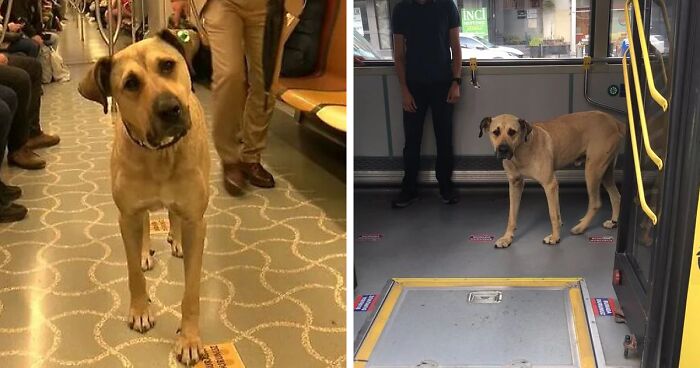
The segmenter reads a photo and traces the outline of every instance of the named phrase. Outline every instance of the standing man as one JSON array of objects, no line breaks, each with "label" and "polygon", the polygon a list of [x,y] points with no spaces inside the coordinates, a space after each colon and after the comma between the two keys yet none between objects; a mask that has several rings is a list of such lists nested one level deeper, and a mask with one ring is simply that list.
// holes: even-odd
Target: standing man
[{"label": "standing man", "polygon": [[[230,195],[241,195],[247,182],[258,187],[270,188],[275,186],[273,177],[260,163],[261,153],[266,145],[268,127],[274,105],[274,97],[266,93],[263,65],[263,42],[265,31],[268,0],[194,0],[196,14],[192,14],[199,21],[206,34],[212,54],[213,70],[213,103],[214,107],[213,136],[215,145],[222,162],[224,174],[224,186]],[[186,0],[173,0],[173,9],[176,14],[182,14],[182,9],[186,4]]]},{"label": "standing man", "polygon": [[459,14],[456,6],[452,0],[404,0],[395,6],[392,17],[392,26],[394,45],[394,60],[402,92],[402,97],[405,143],[403,153],[404,167],[405,171],[400,194],[392,203],[393,208],[405,208],[418,199],[417,186],[423,126],[428,107],[431,108],[437,149],[437,157],[435,170],[443,202],[447,204],[457,203],[459,199],[452,182],[453,164],[453,143],[452,124],[454,103],[460,98],[461,70],[462,59],[459,38]]}]

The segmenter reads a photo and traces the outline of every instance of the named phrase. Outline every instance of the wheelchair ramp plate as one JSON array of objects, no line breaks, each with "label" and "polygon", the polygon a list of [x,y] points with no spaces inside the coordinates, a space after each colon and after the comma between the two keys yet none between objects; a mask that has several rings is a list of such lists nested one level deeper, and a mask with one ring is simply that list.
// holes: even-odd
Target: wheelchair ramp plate
[{"label": "wheelchair ramp plate", "polygon": [[572,278],[516,279],[510,278],[470,279],[403,279],[390,280],[372,316],[366,321],[355,342],[355,368],[444,367],[581,367],[585,368],[605,367],[601,346],[584,279]]}]

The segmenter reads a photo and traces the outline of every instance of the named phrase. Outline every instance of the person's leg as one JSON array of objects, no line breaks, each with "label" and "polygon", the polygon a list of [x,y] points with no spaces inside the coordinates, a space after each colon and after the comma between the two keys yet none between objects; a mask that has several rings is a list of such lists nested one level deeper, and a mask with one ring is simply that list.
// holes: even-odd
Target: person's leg
[{"label": "person's leg", "polygon": [[60,142],[60,138],[55,135],[51,135],[44,133],[41,127],[40,122],[41,97],[43,93],[41,80],[42,74],[42,68],[40,62],[35,58],[13,55],[8,55],[8,64],[23,69],[29,76],[31,87],[31,93],[26,118],[29,124],[29,137],[28,148],[34,149],[39,148],[44,148],[56,145]]},{"label": "person's leg", "polygon": [[433,84],[431,89],[430,104],[433,120],[433,124],[436,142],[437,153],[435,171],[443,200],[447,203],[456,203],[457,199],[456,194],[453,190],[453,185],[452,180],[454,161],[453,146],[453,116],[454,104],[448,103],[447,98],[448,92],[452,82],[438,83]]},{"label": "person's leg", "polygon": [[227,0],[210,0],[204,11],[204,25],[210,42],[213,70],[213,138],[215,146],[224,167],[224,181],[227,191],[234,196],[240,194],[244,184],[243,175],[238,167],[241,157],[240,134],[247,89],[243,51],[243,20],[233,4]]},{"label": "person's leg", "polygon": [[10,44],[7,49],[7,52],[12,53],[16,53],[20,52],[30,57],[34,57],[34,58],[38,57],[40,48],[38,44],[34,41],[30,39],[26,38],[22,38]]},{"label": "person's leg", "polygon": [[27,169],[40,169],[45,167],[45,161],[41,160],[27,145],[29,132],[28,107],[30,105],[31,93],[31,83],[29,75],[22,69],[11,66],[0,67],[0,84],[4,85],[11,88],[16,93],[18,102],[16,112],[10,130],[8,138],[8,163],[17,166]]},{"label": "person's leg", "polygon": [[[17,94],[10,88],[4,85],[0,85],[0,167],[2,164],[7,146],[7,142],[12,124],[18,105],[18,101]],[[2,195],[1,190],[4,185],[0,184],[0,195]]]},{"label": "person's leg", "polygon": [[245,21],[244,38],[245,53],[248,69],[248,82],[249,86],[241,130],[242,145],[241,160],[243,164],[242,168],[252,185],[268,188],[275,186],[273,176],[260,165],[261,153],[266,146],[269,123],[274,108],[275,98],[265,92],[263,62],[263,47],[267,8],[267,1],[260,0],[248,1],[244,3],[238,0]]},{"label": "person's leg", "polygon": [[[428,92],[426,89],[427,85],[419,83],[409,83],[409,89],[414,99],[416,106],[416,112],[403,111],[403,121],[405,142],[403,151],[404,177],[402,183],[402,193],[400,197],[413,198],[416,196],[417,188],[417,181],[420,163],[421,144],[423,133],[423,127],[428,106]],[[395,202],[394,207],[402,207],[399,202]]]}]

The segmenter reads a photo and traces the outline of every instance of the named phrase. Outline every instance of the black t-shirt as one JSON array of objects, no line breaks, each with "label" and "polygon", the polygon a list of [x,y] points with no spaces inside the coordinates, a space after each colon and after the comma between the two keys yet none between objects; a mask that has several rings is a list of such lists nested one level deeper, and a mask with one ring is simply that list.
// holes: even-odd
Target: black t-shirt
[{"label": "black t-shirt", "polygon": [[435,82],[448,81],[452,79],[449,30],[460,26],[459,14],[456,6],[452,0],[427,0],[423,5],[414,0],[404,0],[395,6],[392,16],[392,33],[403,35],[406,41],[406,77],[408,81],[427,82]]}]

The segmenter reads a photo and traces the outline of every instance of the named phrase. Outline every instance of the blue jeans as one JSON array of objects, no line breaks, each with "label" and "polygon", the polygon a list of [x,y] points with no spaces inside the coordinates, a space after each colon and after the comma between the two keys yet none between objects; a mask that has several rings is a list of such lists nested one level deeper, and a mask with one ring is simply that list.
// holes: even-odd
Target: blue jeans
[{"label": "blue jeans", "polygon": [[34,57],[34,58],[38,57],[40,48],[38,44],[34,40],[27,38],[22,38],[10,44],[8,48],[7,47],[7,52],[12,53],[19,53],[19,52],[23,53],[27,56]]}]

